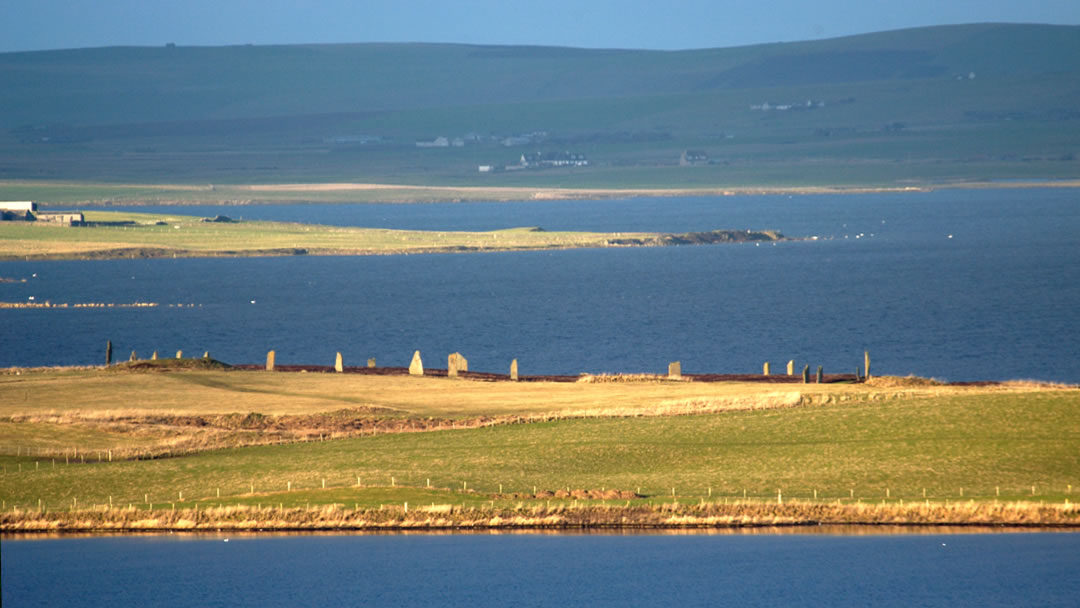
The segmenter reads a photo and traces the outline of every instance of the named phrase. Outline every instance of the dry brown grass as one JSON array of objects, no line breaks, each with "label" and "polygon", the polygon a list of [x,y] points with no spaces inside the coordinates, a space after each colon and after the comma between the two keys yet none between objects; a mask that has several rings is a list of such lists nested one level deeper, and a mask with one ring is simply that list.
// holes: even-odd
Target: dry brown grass
[{"label": "dry brown grass", "polygon": [[672,379],[666,375],[652,374],[582,374],[576,382],[590,384],[619,383],[644,383],[673,382],[688,381],[684,378]]},{"label": "dry brown grass", "polygon": [[[907,379],[876,378],[866,384],[781,385],[749,382],[679,382],[654,374],[588,376],[580,382],[484,382],[408,376],[201,370],[152,373],[117,373],[113,370],[81,369],[12,370],[0,375],[0,454],[34,449],[37,455],[62,457],[74,450],[113,449],[113,458],[143,458],[238,446],[349,437],[379,433],[464,428],[574,418],[668,416],[733,411],[864,403],[976,393],[1048,390],[1044,384],[1018,383],[986,387],[954,387]],[[237,423],[255,412],[262,421],[257,425]]]},{"label": "dry brown grass", "polygon": [[1080,388],[1080,385],[1051,382],[1038,380],[1019,379],[1017,380],[1010,380],[1003,383],[1004,388],[1023,390],[1064,390]]},{"label": "dry brown grass", "polygon": [[104,507],[73,511],[41,511],[13,510],[0,514],[0,532],[23,532],[138,531],[169,530],[179,531],[308,530],[464,529],[719,528],[816,525],[965,525],[1043,527],[1080,527],[1080,511],[1074,503],[1048,504],[1025,502],[993,503],[988,502],[883,504],[800,502],[783,503],[743,501],[726,504],[714,502],[693,504],[614,504],[576,503],[503,505],[481,508],[447,504],[408,507],[407,503],[373,509],[350,509],[340,503],[308,508],[279,508],[255,506],[225,506],[147,510],[135,507],[117,508]]},{"label": "dry brown grass", "polygon": [[872,376],[865,381],[865,385],[877,388],[918,387],[942,386],[944,383],[934,378],[928,378],[911,375],[902,377],[898,376]]}]

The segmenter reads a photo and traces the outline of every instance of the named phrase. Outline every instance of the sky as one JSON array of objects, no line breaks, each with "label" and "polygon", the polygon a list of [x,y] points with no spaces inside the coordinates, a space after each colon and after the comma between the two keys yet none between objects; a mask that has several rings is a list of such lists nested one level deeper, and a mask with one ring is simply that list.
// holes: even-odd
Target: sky
[{"label": "sky", "polygon": [[450,42],[484,44],[526,44],[601,48],[678,49],[724,47],[825,38],[926,25],[986,22],[1080,24],[1080,0],[305,0],[0,0],[0,52],[123,45],[128,46],[266,44],[374,42]]}]

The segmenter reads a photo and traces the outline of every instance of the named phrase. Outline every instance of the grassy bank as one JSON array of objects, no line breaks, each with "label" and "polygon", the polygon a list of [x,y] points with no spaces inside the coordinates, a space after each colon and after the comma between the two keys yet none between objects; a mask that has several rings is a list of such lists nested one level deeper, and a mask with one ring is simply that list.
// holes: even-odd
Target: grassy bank
[{"label": "grassy bank", "polygon": [[1080,525],[1080,508],[1071,503],[1050,505],[1027,502],[995,503],[962,502],[958,503],[929,502],[880,504],[747,501],[649,504],[518,504],[509,506],[456,504],[411,504],[407,502],[373,508],[342,504],[309,507],[259,506],[213,506],[178,508],[121,507],[62,511],[9,511],[0,513],[0,530],[7,532],[104,532],[203,531],[219,532],[270,531],[347,531],[468,530],[503,529],[558,530],[607,529],[676,529],[867,525],[876,526],[954,526],[1073,527]]},{"label": "grassy bank", "polygon": [[550,232],[537,228],[521,228],[480,232],[419,231],[340,227],[279,222],[209,221],[190,216],[92,211],[85,214],[87,226],[48,225],[40,222],[5,222],[0,225],[0,259],[86,259],[142,257],[190,257],[284,255],[378,255],[418,253],[477,251],[499,251],[636,246],[659,246],[675,244],[780,240],[784,237],[775,232],[720,231],[682,235],[647,233]]},{"label": "grassy bank", "polygon": [[[800,399],[778,398],[778,386],[687,382],[617,383],[496,383],[427,378],[235,372],[133,375],[99,383],[97,371],[3,377],[4,440],[60,450],[49,455],[21,448],[1,457],[0,495],[5,513],[72,511],[103,529],[119,522],[163,518],[145,510],[228,507],[298,509],[297,515],[267,515],[265,521],[293,522],[281,527],[321,527],[292,520],[319,520],[322,508],[334,518],[369,521],[371,514],[353,514],[411,504],[490,509],[468,520],[509,519],[515,510],[562,508],[576,505],[646,507],[649,513],[664,513],[660,505],[738,502],[804,502],[809,513],[827,503],[855,510],[829,520],[930,522],[915,510],[974,500],[983,515],[961,510],[948,521],[998,522],[1027,516],[984,516],[1007,502],[1052,503],[1071,501],[1080,459],[1075,447],[1080,436],[1080,391],[1007,388],[938,387],[920,392],[847,385],[805,389],[796,384]],[[216,449],[168,458],[108,461],[107,449],[122,449],[125,441],[144,446],[189,432],[168,413],[338,411],[344,393],[372,408],[365,414],[387,420],[445,419],[451,427],[423,432],[388,432],[334,439],[330,433],[304,442]],[[726,511],[686,512],[688,525],[724,525]],[[123,423],[123,414],[158,414],[163,423],[151,429]],[[28,523],[24,513],[4,527],[68,527],[73,516],[49,515],[65,523]],[[903,510],[857,517],[858,505],[883,502]],[[691,404],[709,401],[734,408],[671,410],[671,403]],[[489,416],[514,415],[522,417],[490,426],[465,424]],[[416,526],[400,513],[390,527]],[[83,441],[78,455],[61,446]],[[264,521],[253,515],[236,515],[239,521]],[[137,514],[120,513],[130,504]]]}]

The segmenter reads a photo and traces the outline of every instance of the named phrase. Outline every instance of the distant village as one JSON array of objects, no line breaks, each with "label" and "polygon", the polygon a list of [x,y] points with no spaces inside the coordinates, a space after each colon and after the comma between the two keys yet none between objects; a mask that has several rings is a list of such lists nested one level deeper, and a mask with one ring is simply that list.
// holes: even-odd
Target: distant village
[{"label": "distant village", "polygon": [[39,222],[58,225],[77,226],[86,223],[82,212],[49,212],[39,211],[36,203],[29,201],[0,201],[0,221],[12,221]]},{"label": "distant village", "polygon": [[[554,151],[521,153],[517,163],[504,165],[486,164],[478,165],[478,173],[488,173],[559,167],[581,167],[590,165],[585,153],[573,151]],[[528,133],[507,136],[499,135],[483,136],[471,133],[461,137],[450,138],[443,136],[430,140],[415,141],[416,148],[460,148],[468,145],[495,144],[505,147],[534,146],[541,144],[549,137],[547,131],[535,131]]]}]

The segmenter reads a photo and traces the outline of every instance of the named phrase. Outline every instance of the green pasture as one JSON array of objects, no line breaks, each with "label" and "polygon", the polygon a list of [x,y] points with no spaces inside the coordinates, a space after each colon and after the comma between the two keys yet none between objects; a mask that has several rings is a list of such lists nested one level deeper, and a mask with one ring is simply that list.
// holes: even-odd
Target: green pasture
[{"label": "green pasture", "polygon": [[930,500],[1061,500],[1071,498],[1072,486],[1080,486],[1080,393],[1074,390],[1017,393],[960,394],[856,404],[671,417],[578,419],[549,422],[222,450],[151,461],[72,461],[12,456],[1,456],[0,497],[6,506],[60,508],[79,505],[164,503],[185,502],[272,504],[386,503],[415,501],[419,504],[487,500],[495,493],[541,490],[614,488],[639,492],[654,499],[698,500],[748,497],[802,499],[870,501],[899,500]]},{"label": "green pasture", "polygon": [[[303,249],[315,253],[398,253],[429,250],[482,249],[505,250],[603,246],[611,234],[582,232],[551,232],[526,228],[479,232],[447,232],[374,229],[273,222],[204,222],[192,216],[122,213],[107,211],[90,211],[85,213],[87,226],[67,227],[40,225],[36,222],[6,222],[0,226],[0,257],[17,258],[29,255],[71,255],[111,249],[158,248],[184,255],[233,255],[281,250]],[[629,237],[649,236],[636,233],[624,233]]]}]

